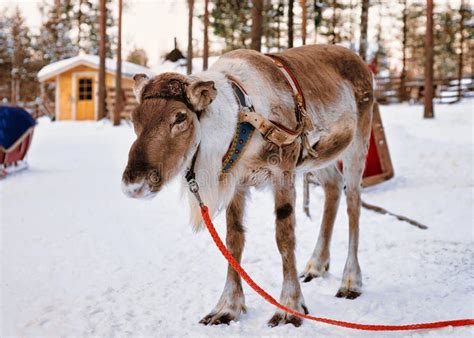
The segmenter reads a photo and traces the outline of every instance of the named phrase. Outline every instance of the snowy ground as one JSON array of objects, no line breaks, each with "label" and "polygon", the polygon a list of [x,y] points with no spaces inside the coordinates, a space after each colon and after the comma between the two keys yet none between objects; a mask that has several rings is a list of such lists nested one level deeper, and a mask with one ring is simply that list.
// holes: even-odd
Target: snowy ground
[{"label": "snowy ground", "polygon": [[[41,122],[37,129],[29,157],[30,169],[0,181],[1,215],[1,336],[74,336],[129,337],[146,336],[169,337],[227,336],[370,337],[473,337],[473,328],[450,328],[434,331],[395,333],[371,333],[352,331],[307,321],[299,328],[288,325],[270,329],[265,324],[275,310],[245,285],[248,313],[229,326],[205,327],[197,323],[215,305],[224,284],[226,265],[206,232],[195,234],[187,223],[186,206],[180,199],[179,182],[174,182],[151,202],[126,199],[120,191],[120,179],[133,133],[130,127],[113,128],[107,122]],[[363,273],[364,294],[354,301],[333,297],[339,286],[347,249],[347,220],[344,201],[338,215],[332,247],[331,271],[328,277],[303,284],[303,292],[311,314],[343,320],[370,323],[398,324],[474,317],[473,176],[473,101],[465,101],[461,104],[436,106],[436,120],[421,120],[422,106],[395,105],[381,108],[395,170],[395,179],[364,191],[364,200],[416,219],[429,226],[429,230],[422,230],[389,217],[362,210],[360,260]],[[281,263],[274,239],[273,206],[270,191],[253,191],[246,218],[247,238],[243,264],[254,279],[275,296],[279,295],[281,283]],[[297,234],[298,268],[303,268],[315,244],[322,207],[322,191],[316,188],[312,193],[313,214],[317,220],[310,221],[301,213],[301,188],[298,195]],[[224,220],[221,214],[214,222],[223,236]]]}]

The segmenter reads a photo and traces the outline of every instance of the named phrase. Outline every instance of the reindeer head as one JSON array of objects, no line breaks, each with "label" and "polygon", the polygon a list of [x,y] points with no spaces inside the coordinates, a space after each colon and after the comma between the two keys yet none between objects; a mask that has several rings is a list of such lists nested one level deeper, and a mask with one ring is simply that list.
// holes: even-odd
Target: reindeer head
[{"label": "reindeer head", "polygon": [[130,148],[128,162],[122,177],[122,190],[128,197],[141,198],[153,197],[161,188],[165,184],[178,173],[183,171],[184,167],[193,155],[200,141],[199,117],[216,96],[217,92],[212,81],[202,81],[176,73],[163,73],[149,80],[145,74],[138,74],[134,76],[134,93],[139,104],[132,114],[132,121],[137,138]]}]

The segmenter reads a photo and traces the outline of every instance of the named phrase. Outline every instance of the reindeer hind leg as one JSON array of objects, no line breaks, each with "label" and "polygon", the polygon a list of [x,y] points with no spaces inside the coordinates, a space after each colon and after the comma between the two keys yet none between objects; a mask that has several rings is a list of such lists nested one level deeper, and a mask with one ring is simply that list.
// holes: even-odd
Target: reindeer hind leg
[{"label": "reindeer hind leg", "polygon": [[315,175],[324,190],[325,198],[323,216],[318,239],[312,255],[309,260],[304,270],[300,276],[304,282],[308,282],[315,278],[324,276],[329,269],[330,261],[330,244],[335,220],[339,204],[343,182],[342,177],[335,164],[331,165],[333,166],[315,171]]}]

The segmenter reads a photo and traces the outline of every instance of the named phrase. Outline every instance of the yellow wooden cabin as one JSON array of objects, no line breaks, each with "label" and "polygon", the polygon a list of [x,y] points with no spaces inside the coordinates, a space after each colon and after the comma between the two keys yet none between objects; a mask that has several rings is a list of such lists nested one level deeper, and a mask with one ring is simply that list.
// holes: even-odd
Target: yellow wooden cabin
[{"label": "yellow wooden cabin", "polygon": [[[79,55],[74,57],[62,60],[48,65],[41,69],[38,74],[38,78],[42,86],[52,84],[55,89],[55,114],[56,120],[98,120],[98,79],[99,57],[94,55]],[[133,83],[133,75],[139,73],[144,73],[150,76],[153,75],[150,69],[128,62],[122,62],[122,86],[127,95],[128,105],[133,104],[131,94],[131,90]],[[114,95],[116,62],[111,59],[106,59],[106,83],[108,96]]]}]

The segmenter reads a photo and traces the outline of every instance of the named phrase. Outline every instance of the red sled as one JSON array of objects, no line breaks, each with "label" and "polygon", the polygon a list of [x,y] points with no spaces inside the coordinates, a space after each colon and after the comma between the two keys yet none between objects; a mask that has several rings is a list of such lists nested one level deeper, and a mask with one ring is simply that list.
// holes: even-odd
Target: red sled
[{"label": "red sled", "polygon": [[[29,149],[33,136],[35,121],[31,118],[27,112],[20,108],[16,107],[8,107],[2,106],[1,109],[0,133],[2,143],[0,143],[0,177],[4,177],[9,173],[15,172],[27,168],[25,157]],[[11,141],[12,137],[7,138],[14,130],[13,141]],[[18,130],[20,130],[20,137],[15,136],[18,135]],[[3,146],[8,142],[8,147]],[[15,117],[12,120],[11,116]],[[23,129],[18,129],[19,126]]]},{"label": "red sled", "polygon": [[[377,102],[374,104],[371,133],[369,143],[369,147],[366,159],[365,168],[363,175],[362,187],[367,187],[375,185],[387,180],[388,180],[394,176],[394,171],[384,131],[378,104]],[[339,169],[342,169],[342,162],[339,162]]]},{"label": "red sled", "polygon": [[371,136],[369,142],[369,146],[363,178],[362,186],[366,187],[374,185],[390,179],[394,176],[394,171],[385,135],[378,104],[379,103],[375,103],[373,112]]}]

